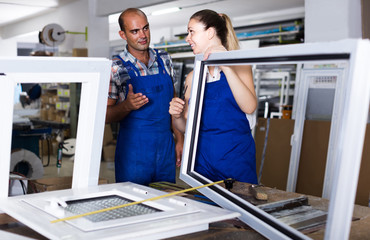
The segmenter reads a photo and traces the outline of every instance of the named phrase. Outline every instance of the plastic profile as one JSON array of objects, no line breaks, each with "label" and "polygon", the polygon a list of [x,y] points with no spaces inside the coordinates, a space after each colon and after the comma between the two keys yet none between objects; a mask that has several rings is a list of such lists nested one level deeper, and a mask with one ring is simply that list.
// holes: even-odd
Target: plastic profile
[{"label": "plastic profile", "polygon": [[75,152],[75,159],[82,159],[79,161],[75,161],[72,188],[80,188],[97,185],[99,173],[101,149],[102,142],[106,108],[106,94],[108,91],[108,85],[111,61],[107,59],[93,58],[57,58],[41,57],[35,58],[23,57],[5,58],[0,58],[0,72],[6,73],[1,78],[4,93],[0,97],[0,105],[4,116],[0,119],[0,131],[3,135],[0,141],[0,172],[0,180],[3,184],[0,185],[0,198],[8,198],[8,187],[9,172],[13,108],[13,104],[9,104],[9,99],[14,99],[14,88],[17,83],[48,83],[52,82],[67,83],[82,83],[79,118],[77,136],[84,136],[77,139],[76,145],[80,147]]},{"label": "plastic profile", "polygon": [[[352,39],[326,43],[317,43],[283,46],[252,50],[243,50],[211,54],[208,60],[203,61],[202,55],[196,55],[195,65],[188,116],[183,154],[183,160],[180,172],[180,178],[194,187],[211,182],[207,178],[194,171],[195,159],[205,83],[205,68],[209,66],[253,64],[296,64],[300,67],[307,62],[311,63],[340,62],[347,63],[348,73],[343,81],[347,83],[340,91],[344,99],[339,103],[344,109],[336,113],[336,127],[330,133],[330,142],[335,141],[329,154],[338,153],[327,158],[334,158],[330,197],[328,216],[325,232],[325,239],[348,239],[351,225],[351,221],[360,165],[369,106],[370,84],[368,63],[370,59],[370,44],[368,40],[356,40]],[[199,191],[224,208],[240,212],[241,220],[269,239],[309,239],[307,236],[273,218],[256,207],[218,186],[213,186]],[[299,165],[299,156],[297,152],[290,164],[288,184],[294,189]],[[295,130],[292,145],[301,145],[301,136]],[[297,111],[295,119],[302,131],[304,118]],[[304,107],[306,97],[298,96],[296,100]],[[336,112],[338,107],[333,107]]]}]

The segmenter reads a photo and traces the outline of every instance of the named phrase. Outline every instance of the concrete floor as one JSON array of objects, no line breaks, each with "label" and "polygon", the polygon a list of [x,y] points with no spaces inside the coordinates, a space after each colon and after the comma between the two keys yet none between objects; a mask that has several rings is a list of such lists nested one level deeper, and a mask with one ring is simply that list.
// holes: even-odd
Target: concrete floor
[{"label": "concrete floor", "polygon": [[[56,166],[56,156],[50,156],[50,161],[48,166],[44,167],[44,178],[46,178],[72,176],[73,174],[74,158],[69,156],[63,156],[62,161],[62,165],[58,174],[58,169]],[[114,162],[106,162],[102,161],[101,164],[99,177],[102,178],[107,179],[109,184],[110,183],[114,183],[115,181],[114,168]],[[43,164],[46,165],[48,157],[44,155],[43,160]]]}]

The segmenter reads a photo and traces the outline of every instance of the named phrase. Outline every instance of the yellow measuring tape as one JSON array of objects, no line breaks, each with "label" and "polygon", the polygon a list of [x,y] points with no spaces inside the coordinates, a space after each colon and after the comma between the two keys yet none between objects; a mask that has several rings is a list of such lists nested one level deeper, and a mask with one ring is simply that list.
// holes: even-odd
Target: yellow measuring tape
[{"label": "yellow measuring tape", "polygon": [[[130,206],[142,203],[148,201],[152,201],[171,196],[190,191],[210,186],[224,182],[226,180],[222,180],[220,181],[219,181],[203,185],[191,188],[178,191],[159,196],[151,198],[125,204],[107,208],[102,209],[82,214],[59,219],[51,221],[51,223],[55,223],[59,222],[64,221],[75,219],[86,216],[95,214],[112,210],[116,209]],[[225,179],[228,180],[232,180],[230,179]]]}]

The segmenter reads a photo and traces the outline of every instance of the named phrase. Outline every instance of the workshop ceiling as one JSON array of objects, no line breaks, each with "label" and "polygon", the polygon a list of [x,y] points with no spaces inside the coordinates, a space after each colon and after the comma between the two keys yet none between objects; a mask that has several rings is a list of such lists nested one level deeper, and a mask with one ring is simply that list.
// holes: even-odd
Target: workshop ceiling
[{"label": "workshop ceiling", "polygon": [[[167,26],[178,26],[188,22],[190,16],[197,11],[207,8],[220,13],[225,13],[232,19],[233,23],[240,18],[246,18],[250,17],[251,20],[256,19],[256,15],[264,15],[264,17],[271,17],[264,14],[269,13],[283,11],[287,11],[287,9],[295,9],[295,11],[304,11],[304,0],[230,0],[205,0],[201,1],[197,0],[179,0],[177,1],[172,1],[163,4],[142,8],[144,12],[148,15],[151,26],[158,27],[164,24]],[[171,8],[173,7],[178,7],[182,9],[180,11],[163,15],[159,15],[153,16],[151,13],[158,10]],[[286,14],[290,14],[289,10]]]},{"label": "workshop ceiling", "polygon": [[[165,24],[175,26],[187,21],[191,14],[201,9],[209,8],[218,12],[223,12],[227,14],[231,17],[245,16],[274,11],[304,7],[304,0],[217,0],[205,0],[201,1],[197,0],[146,0],[143,4],[143,1],[120,0],[119,3],[127,7],[127,3],[132,7],[141,7],[150,17],[151,25],[159,25],[164,24],[163,19],[165,19]],[[50,12],[63,5],[78,0],[0,0],[0,27],[15,22],[25,20],[32,17]],[[163,15],[154,16],[150,16],[152,12],[162,9],[170,8],[171,7],[178,7],[182,8],[179,12],[167,14],[164,18]],[[118,9],[116,4],[118,0],[103,0],[106,5],[114,6]],[[104,13],[107,14],[114,14],[108,7]],[[118,12],[124,9],[119,9]],[[99,6],[99,0],[97,5]],[[137,6],[134,4],[140,4]]]},{"label": "workshop ceiling", "polygon": [[24,20],[31,17],[46,13],[47,12],[52,11],[61,6],[68,3],[77,0],[31,0],[33,1],[27,0],[0,0],[0,27],[11,23]]}]

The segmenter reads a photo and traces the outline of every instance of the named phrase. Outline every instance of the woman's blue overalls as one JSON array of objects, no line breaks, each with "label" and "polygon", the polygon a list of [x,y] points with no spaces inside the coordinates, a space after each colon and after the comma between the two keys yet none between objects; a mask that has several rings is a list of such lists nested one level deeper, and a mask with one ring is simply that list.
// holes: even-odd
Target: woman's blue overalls
[{"label": "woman's blue overalls", "polygon": [[196,161],[195,166],[195,171],[205,176],[210,180],[215,181],[231,178],[239,181],[257,184],[255,153],[255,143],[251,133],[250,126],[246,114],[242,112],[234,98],[225,76],[222,71],[220,81],[211,82],[206,84],[199,136]]},{"label": "woman's blue overalls", "polygon": [[130,78],[126,85],[131,84],[135,93],[141,93],[147,96],[149,102],[139,109],[131,112],[120,122],[120,127],[115,158],[115,172],[116,182],[123,182],[128,181],[140,184],[147,185],[152,182],[162,181],[175,182],[175,174],[176,170],[175,161],[175,149],[173,137],[171,130],[171,118],[168,111],[170,102],[173,97],[174,92],[172,78],[167,74],[162,60],[157,51],[157,60],[159,73],[155,75],[140,76],[137,68],[129,61],[125,62],[118,56],[128,71]]}]

